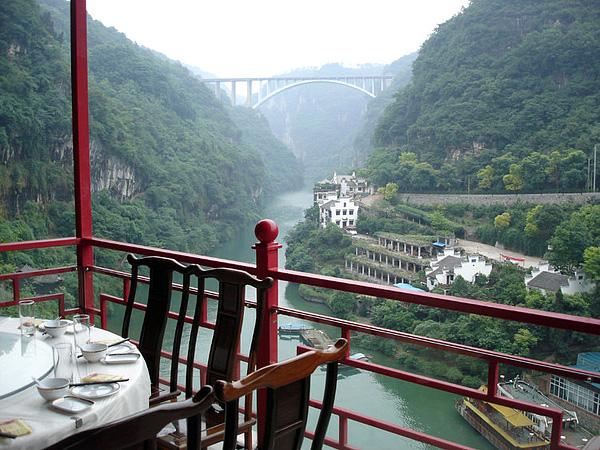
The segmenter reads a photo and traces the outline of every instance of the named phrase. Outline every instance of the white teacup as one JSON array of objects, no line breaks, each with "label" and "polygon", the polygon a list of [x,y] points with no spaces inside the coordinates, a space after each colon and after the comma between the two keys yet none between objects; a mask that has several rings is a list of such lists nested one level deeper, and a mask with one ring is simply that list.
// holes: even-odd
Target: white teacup
[{"label": "white teacup", "polygon": [[89,343],[81,346],[81,350],[84,358],[90,362],[98,362],[106,355],[108,346],[102,343]]},{"label": "white teacup", "polygon": [[43,380],[38,381],[37,388],[40,395],[47,401],[52,401],[65,396],[68,392],[70,383],[69,379],[63,378],[47,378]]},{"label": "white teacup", "polygon": [[50,320],[44,323],[44,329],[46,333],[53,337],[58,337],[64,335],[70,322],[67,320]]}]

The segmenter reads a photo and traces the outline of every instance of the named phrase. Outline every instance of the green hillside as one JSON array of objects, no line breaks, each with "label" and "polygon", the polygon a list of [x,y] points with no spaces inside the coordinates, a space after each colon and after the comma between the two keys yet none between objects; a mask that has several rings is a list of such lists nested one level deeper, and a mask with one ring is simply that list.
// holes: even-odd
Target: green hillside
[{"label": "green hillside", "polygon": [[[299,182],[299,166],[292,154],[276,144],[272,135],[247,137],[210,90],[181,65],[165,60],[127,40],[124,35],[90,19],[88,23],[90,138],[94,219],[94,235],[186,251],[202,252],[232,235],[241,224],[258,220],[257,212],[263,196],[276,190],[295,187]],[[33,0],[7,0],[0,4],[0,208],[0,240],[74,235],[71,121],[68,25],[69,3],[63,0],[40,0],[41,7]],[[275,151],[287,171],[279,170],[266,160]],[[265,126],[255,133],[269,133]]]},{"label": "green hillside", "polygon": [[401,190],[472,190],[512,191],[550,189],[584,189],[589,185],[588,160],[600,138],[600,3],[583,0],[536,0],[525,2],[514,0],[474,0],[464,11],[440,26],[423,45],[413,65],[413,82],[407,87],[399,91],[393,104],[388,107],[375,132],[375,148],[366,166],[368,174],[376,184],[397,183]]}]

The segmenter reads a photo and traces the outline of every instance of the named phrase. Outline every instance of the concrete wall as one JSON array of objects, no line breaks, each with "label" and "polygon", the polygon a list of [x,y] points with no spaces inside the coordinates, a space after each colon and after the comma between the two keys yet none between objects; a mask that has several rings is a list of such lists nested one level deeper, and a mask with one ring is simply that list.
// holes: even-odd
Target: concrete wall
[{"label": "concrete wall", "polygon": [[519,199],[525,203],[541,204],[546,203],[584,203],[591,199],[596,199],[600,201],[600,193],[557,193],[555,194],[510,194],[482,195],[438,194],[399,194],[400,201],[410,204],[423,205],[427,205],[434,202],[441,203],[466,203],[478,205],[499,204],[508,205],[513,203]]}]

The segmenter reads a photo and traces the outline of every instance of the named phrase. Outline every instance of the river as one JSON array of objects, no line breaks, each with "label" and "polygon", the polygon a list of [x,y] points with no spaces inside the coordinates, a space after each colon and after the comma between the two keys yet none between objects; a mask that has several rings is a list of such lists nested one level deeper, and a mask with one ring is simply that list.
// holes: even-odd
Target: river
[{"label": "river", "polygon": [[[459,416],[453,407],[456,396],[447,393],[355,369],[351,369],[340,373],[336,398],[337,406],[395,424],[430,434],[478,449],[490,450],[494,448]],[[279,235],[276,241],[284,246],[279,253],[279,263],[282,268],[285,262],[285,236],[296,223],[304,218],[304,211],[312,205],[312,191],[305,189],[281,194],[267,201],[261,216],[266,219],[273,219],[279,226]],[[418,450],[432,449],[433,447],[350,421],[348,435],[350,445],[367,450],[397,449]],[[224,243],[209,255],[238,261],[255,263],[255,254],[251,247],[257,242],[254,232],[254,224],[250,224],[232,241]],[[301,310],[326,314],[330,313],[326,306],[304,301],[298,296],[296,286],[281,281],[279,288],[279,304]],[[298,339],[279,339],[279,359],[295,356],[295,348],[300,343]],[[372,356],[372,362],[399,368],[396,363],[383,355],[368,349],[353,348],[353,352],[361,351]],[[313,376],[313,390],[322,389],[325,372],[317,370]],[[337,436],[337,420],[333,418],[329,427],[331,437]],[[314,323],[332,336],[337,336],[336,331]],[[298,320],[292,319],[284,322],[293,322]]]}]

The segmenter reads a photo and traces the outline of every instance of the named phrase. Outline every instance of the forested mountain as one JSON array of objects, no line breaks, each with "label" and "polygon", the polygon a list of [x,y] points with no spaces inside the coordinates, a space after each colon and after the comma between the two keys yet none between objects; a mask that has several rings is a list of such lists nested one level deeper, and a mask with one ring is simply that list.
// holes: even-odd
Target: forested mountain
[{"label": "forested mountain", "polygon": [[367,173],[379,186],[393,181],[403,190],[469,189],[490,190],[584,189],[588,182],[588,160],[600,138],[600,3],[583,0],[535,0],[524,2],[516,0],[473,0],[465,10],[440,26],[423,45],[413,65],[413,82],[399,91],[393,104],[388,107],[375,132],[375,149],[367,164]]},{"label": "forested mountain", "polygon": [[362,167],[373,149],[372,140],[375,129],[385,109],[393,101],[396,92],[408,84],[411,80],[412,69],[412,64],[419,53],[413,52],[394,61],[383,70],[383,74],[392,74],[395,76],[390,86],[379,94],[376,98],[370,100],[367,106],[362,126],[360,130],[356,135],[353,144],[354,155],[352,163],[352,167]]},{"label": "forested mountain", "polygon": [[[89,93],[94,231],[96,236],[201,253],[234,232],[240,223],[258,220],[256,212],[266,191],[298,186],[300,168],[292,153],[273,144],[274,138],[254,136],[248,139],[209,89],[180,64],[167,61],[127,40],[124,35],[89,18],[88,23],[89,70]],[[71,118],[70,113],[70,67],[68,45],[69,3],[63,0],[40,0],[41,9],[34,0],[7,0],[0,3],[0,199],[3,219],[13,220],[12,230],[3,232],[1,238],[44,238],[50,235],[66,236],[74,234]],[[290,171],[268,172],[269,163],[264,162],[274,151]],[[16,231],[16,220],[28,214],[29,220],[18,224],[27,232]],[[257,143],[265,144],[259,151]]]}]

